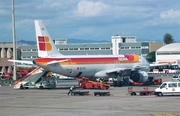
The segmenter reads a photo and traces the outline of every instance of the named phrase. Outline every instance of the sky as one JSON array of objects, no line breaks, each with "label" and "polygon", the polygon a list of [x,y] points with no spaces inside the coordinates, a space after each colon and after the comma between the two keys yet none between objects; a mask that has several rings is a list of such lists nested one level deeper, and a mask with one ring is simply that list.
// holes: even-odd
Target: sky
[{"label": "sky", "polygon": [[[35,35],[34,20],[42,20],[52,38],[73,38],[87,40],[100,40],[111,41],[111,36],[117,35],[124,36],[136,36],[137,41],[154,41],[163,42],[163,38],[166,33],[170,33],[175,41],[176,42],[180,42],[180,0],[14,0],[15,16],[16,41],[23,40],[36,41]],[[12,42],[12,0],[0,0],[0,42]]]}]

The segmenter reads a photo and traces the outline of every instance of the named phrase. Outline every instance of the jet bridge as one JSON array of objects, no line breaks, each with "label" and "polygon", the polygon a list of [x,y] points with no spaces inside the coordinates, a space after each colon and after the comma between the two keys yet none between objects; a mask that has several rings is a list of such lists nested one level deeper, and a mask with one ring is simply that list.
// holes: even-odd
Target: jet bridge
[{"label": "jet bridge", "polygon": [[47,71],[40,67],[38,67],[26,75],[18,81],[17,80],[14,84],[14,89],[21,89],[36,88],[41,88],[39,89],[46,88],[56,88],[56,83],[54,78],[50,77],[46,77],[46,74],[50,71]]}]

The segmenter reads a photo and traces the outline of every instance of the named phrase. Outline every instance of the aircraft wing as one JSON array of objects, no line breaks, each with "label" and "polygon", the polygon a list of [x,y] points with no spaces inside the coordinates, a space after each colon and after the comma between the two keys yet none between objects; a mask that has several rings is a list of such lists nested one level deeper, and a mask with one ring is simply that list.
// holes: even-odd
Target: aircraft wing
[{"label": "aircraft wing", "polygon": [[119,68],[111,69],[106,72],[107,75],[112,74],[116,74],[121,73],[121,75],[126,76],[132,75],[131,74],[132,71],[137,71],[142,69],[144,67],[136,66],[135,67],[131,69],[129,68]]},{"label": "aircraft wing", "polygon": [[26,64],[30,64],[33,65],[33,62],[32,61],[28,61],[16,60],[9,60],[7,61],[13,62]]},{"label": "aircraft wing", "polygon": [[128,71],[132,69],[122,68],[114,68],[116,69],[111,69],[106,71],[106,74],[115,73],[120,73],[124,71]]},{"label": "aircraft wing", "polygon": [[147,67],[143,66],[137,66],[139,65],[135,66],[132,68],[117,68],[108,70],[106,73],[120,73],[128,71],[137,71]]},{"label": "aircraft wing", "polygon": [[116,71],[108,72],[105,74],[110,75],[114,75],[115,73],[115,75],[119,73],[121,73],[122,76],[130,76],[131,74],[131,69],[126,69],[128,68],[124,69],[116,69]]},{"label": "aircraft wing", "polygon": [[115,68],[113,69],[103,70],[96,73],[95,76],[96,77],[102,77],[102,78],[107,76],[108,75],[110,77],[116,77],[118,73],[119,74],[120,74],[124,76],[129,76],[130,75],[132,70],[127,68]]},{"label": "aircraft wing", "polygon": [[137,71],[148,67],[144,66],[141,66],[137,65],[135,66],[130,70],[135,71]]}]

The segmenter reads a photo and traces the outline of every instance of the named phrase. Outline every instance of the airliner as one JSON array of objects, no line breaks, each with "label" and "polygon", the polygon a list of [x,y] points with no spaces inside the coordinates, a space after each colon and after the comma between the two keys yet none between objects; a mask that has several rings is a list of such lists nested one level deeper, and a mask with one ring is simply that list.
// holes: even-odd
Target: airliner
[{"label": "airliner", "polygon": [[136,82],[143,82],[147,81],[148,77],[148,73],[150,65],[144,57],[136,54],[132,54],[110,55],[64,55],[59,52],[49,34],[46,28],[41,20],[35,20],[35,27],[37,44],[38,52],[38,57],[40,58],[36,58],[32,61],[28,61],[10,60],[9,61],[13,62],[17,62],[29,64],[34,64],[43,68],[46,70],[66,76],[71,77],[90,77],[101,78],[105,78],[109,77],[116,78],[117,81],[114,81],[114,85],[121,86],[123,81],[123,77],[128,76],[130,77],[130,79]]}]

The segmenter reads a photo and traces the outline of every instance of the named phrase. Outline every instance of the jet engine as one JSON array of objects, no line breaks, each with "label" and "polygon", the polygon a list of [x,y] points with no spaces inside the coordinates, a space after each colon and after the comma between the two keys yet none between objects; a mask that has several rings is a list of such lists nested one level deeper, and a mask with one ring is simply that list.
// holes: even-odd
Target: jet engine
[{"label": "jet engine", "polygon": [[148,73],[144,71],[140,71],[136,72],[133,72],[130,77],[130,79],[134,81],[135,82],[146,82],[148,79]]}]

